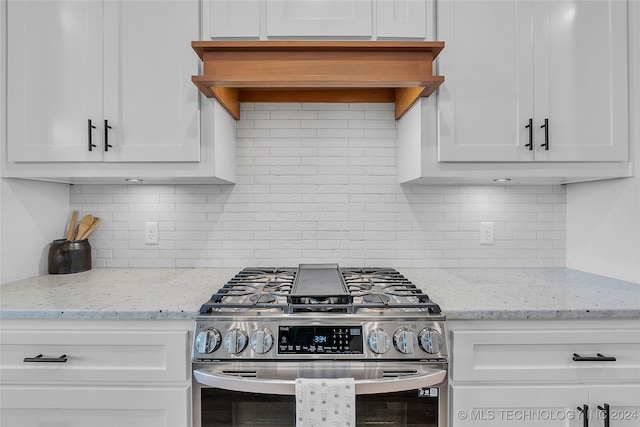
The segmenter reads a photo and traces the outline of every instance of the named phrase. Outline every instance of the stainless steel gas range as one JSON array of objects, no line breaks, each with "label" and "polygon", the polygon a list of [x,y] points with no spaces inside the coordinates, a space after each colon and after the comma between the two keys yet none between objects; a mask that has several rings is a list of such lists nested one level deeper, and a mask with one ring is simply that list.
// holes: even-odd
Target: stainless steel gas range
[{"label": "stainless steel gas range", "polygon": [[444,329],[445,318],[437,304],[394,268],[342,268],[335,264],[307,264],[294,268],[246,268],[234,276],[203,305],[196,320],[192,353],[194,390],[194,426],[290,426],[311,425],[301,422],[303,400],[299,385],[306,381],[322,379],[326,382],[347,379],[353,384],[354,408],[337,423],[324,425],[365,426],[372,425],[442,427],[447,425],[448,352]]}]

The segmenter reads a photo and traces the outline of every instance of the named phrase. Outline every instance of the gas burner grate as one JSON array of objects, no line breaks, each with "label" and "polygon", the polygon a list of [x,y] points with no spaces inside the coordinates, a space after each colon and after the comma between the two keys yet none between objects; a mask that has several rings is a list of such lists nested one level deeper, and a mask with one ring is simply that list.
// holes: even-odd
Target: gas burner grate
[{"label": "gas burner grate", "polygon": [[[423,311],[432,314],[441,314],[440,307],[429,299],[428,295],[422,291],[395,269],[391,268],[339,268],[336,263],[329,265],[306,265],[304,271],[297,268],[245,268],[238,273],[213,295],[199,310],[202,314],[229,309],[240,312],[247,310],[260,309],[278,310],[284,313],[305,312],[325,312],[356,313],[359,309],[380,310],[400,310]],[[328,280],[324,274],[317,275],[317,282],[323,285],[315,288],[317,268],[336,271],[337,276],[343,283],[343,293],[334,293],[328,290],[334,283],[334,279]],[[303,283],[305,288],[303,292],[299,291]]]}]

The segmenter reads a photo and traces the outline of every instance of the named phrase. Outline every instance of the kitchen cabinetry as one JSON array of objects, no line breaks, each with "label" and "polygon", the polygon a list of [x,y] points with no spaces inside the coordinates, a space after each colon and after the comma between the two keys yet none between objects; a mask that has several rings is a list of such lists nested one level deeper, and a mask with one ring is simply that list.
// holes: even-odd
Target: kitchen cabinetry
[{"label": "kitchen cabinetry", "polygon": [[592,426],[603,426],[607,407],[612,426],[636,426],[640,419],[640,329],[636,320],[583,320],[541,321],[448,321],[452,348],[451,391],[451,419],[453,426],[538,425],[543,422],[552,426],[582,426],[584,417],[582,411],[586,410]]},{"label": "kitchen cabinetry", "polygon": [[199,1],[136,2],[122,1],[15,1],[11,0],[0,10],[7,25],[7,81],[6,154],[3,158],[3,176],[83,183],[124,182],[124,178],[139,178],[149,182],[232,182],[235,178],[235,121],[215,112],[216,107],[212,100],[200,100],[197,89],[189,78],[198,72],[198,58],[190,47],[191,41],[199,39]]},{"label": "kitchen cabinetry", "polygon": [[630,176],[633,169],[629,161],[627,47],[627,6],[625,1],[602,1],[588,2],[542,2],[520,1],[494,2],[443,2],[438,4],[438,38],[447,44],[437,60],[438,73],[446,77],[435,98],[425,99],[399,122],[400,165],[400,182],[489,183],[494,179],[510,178],[512,182],[533,183],[562,183]]},{"label": "kitchen cabinetry", "polygon": [[372,1],[348,0],[339,1],[327,0],[267,0],[267,37],[315,37],[319,36],[332,37],[371,37],[372,33],[371,17],[372,13]]},{"label": "kitchen cabinetry", "polygon": [[205,33],[208,37],[213,39],[220,38],[258,38],[260,33],[260,19],[262,3],[260,0],[205,0],[203,3],[203,28],[205,28]]},{"label": "kitchen cabinetry", "polygon": [[[474,2],[466,1],[444,2],[438,6],[438,37],[448,43],[439,59],[439,71],[447,79],[439,94],[439,161],[624,161],[628,160],[627,24],[626,1],[558,2]],[[478,49],[479,44],[490,49]]]},{"label": "kitchen cabinetry", "polygon": [[191,40],[198,39],[198,4],[194,1],[171,2],[87,1],[8,1],[8,8],[8,135],[8,160],[13,161],[96,161],[119,162],[154,161],[199,161],[200,151],[198,95],[188,77],[197,73],[197,58],[189,48]]},{"label": "kitchen cabinetry", "polygon": [[64,319],[48,320],[24,319],[3,319],[0,334],[0,383],[3,389],[0,398],[0,425],[40,426],[45,423],[68,426],[131,426],[148,425],[173,427],[190,425],[191,394],[189,356],[189,331],[192,325],[188,320],[159,320],[153,321]]},{"label": "kitchen cabinetry", "polygon": [[428,38],[432,40],[434,25],[428,21],[433,17],[433,0],[340,0],[250,0],[246,1],[226,0],[205,0],[203,7],[203,27],[205,32],[211,39],[226,38],[254,38],[258,39],[281,38],[333,38],[386,39],[400,38],[423,39]]}]

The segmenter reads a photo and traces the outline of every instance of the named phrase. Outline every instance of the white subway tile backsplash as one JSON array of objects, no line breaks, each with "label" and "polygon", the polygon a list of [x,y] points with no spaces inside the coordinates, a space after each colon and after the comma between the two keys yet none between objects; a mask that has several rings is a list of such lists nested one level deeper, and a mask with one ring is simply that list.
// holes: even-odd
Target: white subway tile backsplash
[{"label": "white subway tile backsplash", "polygon": [[[237,183],[232,185],[77,185],[72,187],[72,208],[102,217],[103,223],[91,237],[95,267],[228,267],[294,265],[304,262],[338,262],[343,265],[353,265],[431,268],[512,267],[565,267],[566,227],[565,187],[548,185],[522,186],[400,185],[397,181],[397,128],[392,104],[243,103],[237,130]],[[146,221],[157,221],[159,225],[159,245],[145,245],[143,232]],[[484,221],[494,222],[495,240],[494,245],[479,245],[480,223]]]}]

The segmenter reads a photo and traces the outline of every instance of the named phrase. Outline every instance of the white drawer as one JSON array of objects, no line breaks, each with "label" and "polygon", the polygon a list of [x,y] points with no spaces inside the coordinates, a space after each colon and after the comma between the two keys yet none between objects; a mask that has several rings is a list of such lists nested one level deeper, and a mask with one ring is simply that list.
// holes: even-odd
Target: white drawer
[{"label": "white drawer", "polygon": [[[127,383],[185,381],[189,378],[188,331],[120,330],[44,330],[1,330],[0,335],[0,382],[19,384],[55,382],[82,383],[110,382]],[[40,354],[45,359],[55,359],[65,355],[67,362],[39,361],[28,362],[24,358],[34,358]]]},{"label": "white drawer", "polygon": [[[640,329],[550,329],[498,330],[455,330],[451,331],[452,380],[459,381],[553,381],[557,380],[634,381],[640,380]],[[614,357],[616,361],[575,361],[574,355],[597,358],[599,354],[609,357]]]},{"label": "white drawer", "polygon": [[0,398],[0,425],[5,426],[34,427],[38,426],[95,427],[136,427],[143,426],[166,427],[186,427],[190,425],[191,390],[189,386],[173,387],[92,387],[16,386],[3,386]]}]

